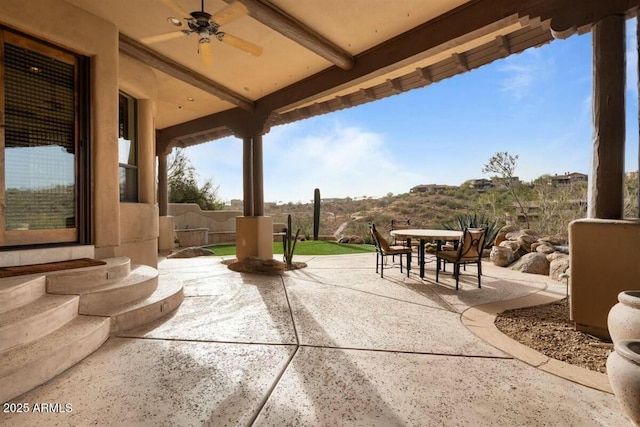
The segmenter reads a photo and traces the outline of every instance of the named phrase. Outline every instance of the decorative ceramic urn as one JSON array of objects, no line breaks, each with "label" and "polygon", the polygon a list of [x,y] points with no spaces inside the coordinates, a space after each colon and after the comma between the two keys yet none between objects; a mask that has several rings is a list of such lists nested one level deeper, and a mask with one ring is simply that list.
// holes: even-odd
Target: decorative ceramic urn
[{"label": "decorative ceramic urn", "polygon": [[611,338],[614,344],[622,340],[635,339],[640,340],[640,290],[629,290],[618,293],[618,299],[619,303],[613,306],[609,312],[608,317],[608,327]]},{"label": "decorative ceramic urn", "polygon": [[606,366],[607,370],[607,374],[612,388],[625,413],[636,426],[640,425],[640,340],[622,340],[614,343],[614,351],[608,357]]}]

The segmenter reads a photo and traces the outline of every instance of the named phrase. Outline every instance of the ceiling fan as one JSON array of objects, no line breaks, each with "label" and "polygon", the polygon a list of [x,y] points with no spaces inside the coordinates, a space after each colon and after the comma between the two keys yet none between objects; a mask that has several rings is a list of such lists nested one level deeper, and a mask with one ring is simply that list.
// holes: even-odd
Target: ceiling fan
[{"label": "ceiling fan", "polygon": [[[204,65],[210,65],[213,61],[211,49],[211,42],[213,38],[256,56],[261,55],[262,51],[261,47],[242,39],[221,31],[220,27],[249,13],[248,9],[240,1],[235,1],[212,15],[204,10],[204,0],[201,0],[201,10],[187,13],[173,0],[163,0],[164,4],[180,16],[186,23],[188,29],[142,38],[143,43],[154,43],[172,39],[187,35],[196,34],[198,38],[198,52]],[[177,26],[183,26],[182,20],[175,18],[168,18],[170,22]]]}]

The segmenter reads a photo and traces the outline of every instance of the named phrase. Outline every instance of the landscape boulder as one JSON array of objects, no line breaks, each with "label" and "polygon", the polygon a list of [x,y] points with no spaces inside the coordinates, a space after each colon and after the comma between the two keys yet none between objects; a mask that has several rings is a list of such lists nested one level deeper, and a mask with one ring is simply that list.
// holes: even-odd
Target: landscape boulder
[{"label": "landscape boulder", "polygon": [[519,230],[519,229],[516,225],[510,224],[511,225],[506,225],[501,228],[498,232],[494,241],[494,246],[498,246],[501,242],[506,240],[507,238],[507,234],[511,232]]},{"label": "landscape boulder", "polygon": [[511,261],[514,261],[518,259],[523,255],[527,253],[527,251],[523,248],[522,247],[520,243],[516,241],[506,240],[502,242],[501,242],[499,246],[500,247],[508,247],[513,253],[513,260]]},{"label": "landscape boulder", "polygon": [[489,258],[496,266],[506,267],[514,261],[514,252],[509,247],[505,246],[494,246],[491,250]]},{"label": "landscape boulder", "polygon": [[524,253],[531,252],[531,245],[538,240],[536,233],[529,230],[520,230],[508,233],[506,237],[509,241],[514,241],[519,243]]},{"label": "landscape boulder", "polygon": [[[550,245],[537,243],[535,248],[535,252],[541,253],[544,254],[550,254],[555,252],[555,248],[551,246]],[[532,250],[534,246],[532,244]]]},{"label": "landscape boulder", "polygon": [[344,236],[340,238],[338,242],[340,243],[357,244],[364,244],[364,240],[362,237],[355,235],[351,235],[353,236]]},{"label": "landscape boulder", "polygon": [[513,270],[528,273],[534,274],[549,275],[550,267],[550,263],[547,258],[546,254],[539,253],[530,253],[523,256],[513,264],[509,268]]},{"label": "landscape boulder", "polygon": [[563,237],[559,236],[547,236],[539,239],[538,240],[543,243],[546,243],[552,246],[562,245],[566,245],[567,244],[567,240]]},{"label": "landscape boulder", "polygon": [[177,251],[172,253],[167,256],[167,258],[190,258],[202,256],[207,256],[214,255],[214,252],[208,249],[203,248],[199,247],[189,247]]},{"label": "landscape boulder", "polygon": [[569,256],[555,252],[558,256],[553,257],[553,258],[550,262],[550,268],[549,275],[552,280],[561,281],[560,275],[567,272],[569,268]]}]

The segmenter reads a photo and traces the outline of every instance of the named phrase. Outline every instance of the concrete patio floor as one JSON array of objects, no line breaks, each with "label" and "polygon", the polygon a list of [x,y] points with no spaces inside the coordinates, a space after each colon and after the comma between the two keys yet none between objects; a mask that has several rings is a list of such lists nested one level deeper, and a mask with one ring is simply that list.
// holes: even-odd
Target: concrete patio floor
[{"label": "concrete patio floor", "polygon": [[60,425],[190,426],[385,426],[498,425],[631,426],[612,394],[572,382],[526,363],[499,349],[494,336],[493,346],[472,332],[474,319],[502,302],[532,295],[564,296],[565,287],[545,277],[518,273],[483,263],[483,289],[476,288],[475,267],[470,267],[458,292],[449,273],[436,285],[433,264],[428,265],[425,281],[412,274],[409,279],[396,268],[385,270],[384,280],[375,273],[375,254],[295,258],[309,267],[277,276],[241,274],[228,270],[219,257],[161,260],[160,275],[173,275],[184,280],[186,299],[178,310],[155,324],[110,338],[106,344],[79,364],[45,384],[13,400],[14,402],[71,404],[73,411],[64,413],[0,414],[0,426]]}]

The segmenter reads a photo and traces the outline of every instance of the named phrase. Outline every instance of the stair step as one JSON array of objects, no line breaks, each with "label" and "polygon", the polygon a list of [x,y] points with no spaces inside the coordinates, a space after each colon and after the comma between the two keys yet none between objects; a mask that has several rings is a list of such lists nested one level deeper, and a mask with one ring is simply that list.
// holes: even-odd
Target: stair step
[{"label": "stair step", "polygon": [[53,378],[78,362],[96,350],[109,338],[110,318],[87,316],[78,316],[67,324],[47,335],[30,343],[13,349],[1,355],[2,361],[0,365],[0,402],[6,402]]},{"label": "stair step", "polygon": [[80,314],[98,315],[105,315],[127,304],[147,298],[157,289],[158,283],[158,270],[152,267],[144,265],[140,265],[132,268],[131,273],[125,278],[116,282],[106,283],[97,287],[93,287],[89,289],[83,290],[80,296],[79,311]]},{"label": "stair step", "polygon": [[47,292],[57,294],[79,294],[83,293],[88,289],[97,287],[107,283],[111,283],[116,282],[128,276],[130,272],[130,259],[127,257],[117,257],[102,260],[107,263],[103,265],[47,273]]},{"label": "stair step", "polygon": [[46,288],[46,276],[41,275],[35,275],[23,276],[0,279],[0,314],[17,308],[27,304],[39,298],[45,294]]},{"label": "stair step", "polygon": [[181,281],[171,276],[163,276],[158,279],[158,286],[155,292],[150,296],[141,301],[134,303],[113,311],[108,314],[111,318],[111,333],[114,334],[144,325],[165,316],[177,308],[182,302],[184,298],[183,285]]},{"label": "stair step", "polygon": [[23,306],[0,314],[0,353],[15,347],[29,343],[59,328],[73,319],[78,313],[79,297],[71,295],[45,295]]}]

